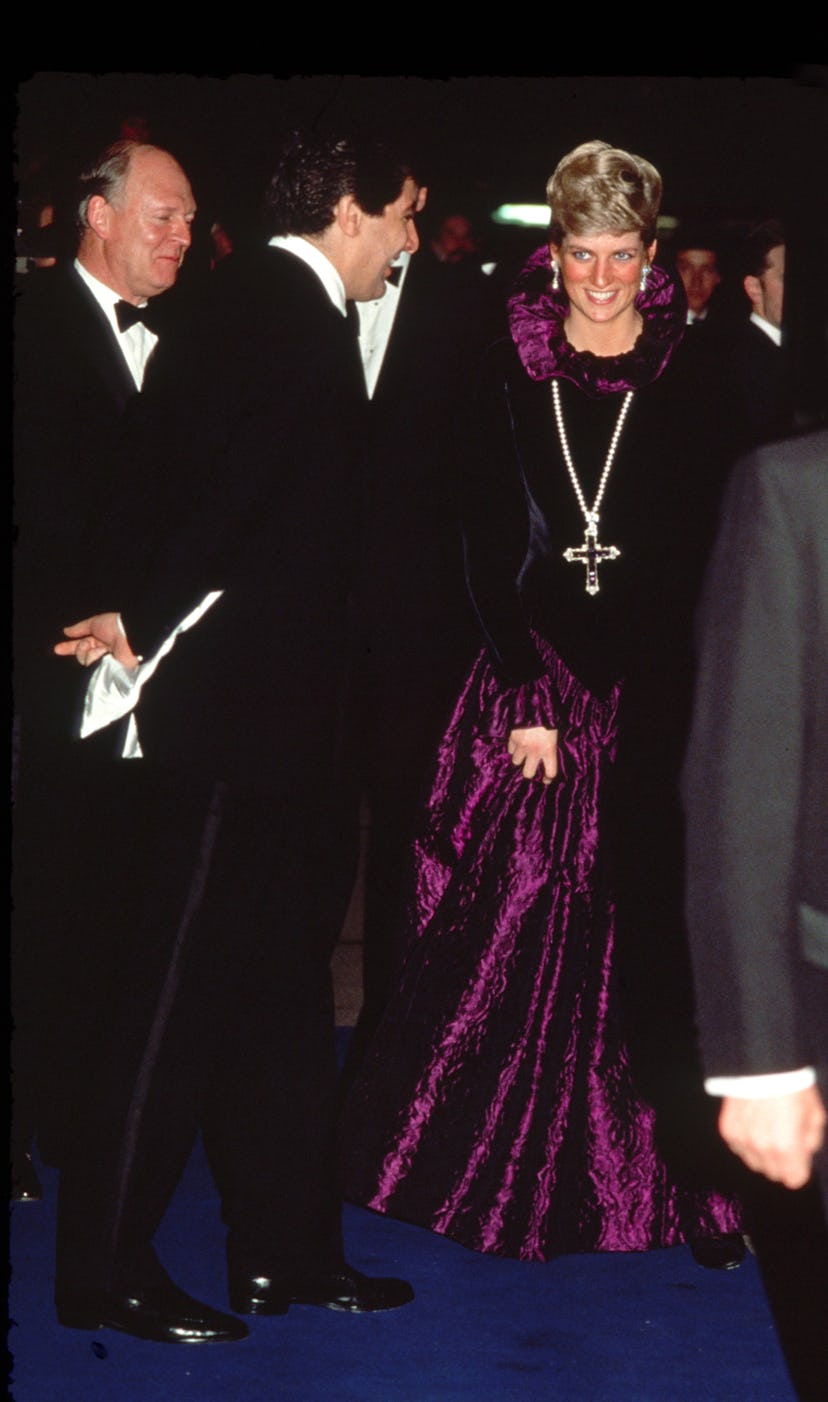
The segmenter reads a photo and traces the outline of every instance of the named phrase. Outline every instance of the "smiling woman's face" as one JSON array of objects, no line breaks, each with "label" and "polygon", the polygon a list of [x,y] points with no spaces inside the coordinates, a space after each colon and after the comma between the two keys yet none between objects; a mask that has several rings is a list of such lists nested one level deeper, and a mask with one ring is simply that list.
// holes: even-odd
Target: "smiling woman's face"
[{"label": "smiling woman's face", "polygon": [[551,245],[552,257],[560,264],[562,283],[570,302],[569,320],[577,336],[578,322],[589,323],[589,330],[603,326],[611,327],[614,337],[628,327],[632,334],[637,324],[634,302],[639,290],[642,269],[653,257],[656,246],[655,241],[646,249],[638,232],[624,233],[604,233],[581,236],[566,234],[559,246]]}]

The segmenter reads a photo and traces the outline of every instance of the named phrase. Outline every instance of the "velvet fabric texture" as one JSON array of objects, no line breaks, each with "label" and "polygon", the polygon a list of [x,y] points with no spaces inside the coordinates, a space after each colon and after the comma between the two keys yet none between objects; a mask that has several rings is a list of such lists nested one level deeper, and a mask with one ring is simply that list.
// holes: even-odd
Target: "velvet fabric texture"
[{"label": "velvet fabric texture", "polygon": [[[512,338],[493,346],[484,365],[464,503],[469,583],[487,643],[457,703],[442,745],[415,849],[407,922],[409,944],[402,977],[345,1111],[342,1150],[345,1194],[352,1200],[433,1229],[477,1250],[537,1260],[572,1251],[649,1249],[739,1227],[739,1209],[713,1186],[705,1164],[687,1162],[664,1137],[661,1117],[642,1093],[622,980],[632,978],[666,1023],[679,1075],[690,1019],[684,1018],[680,868],[672,840],[678,799],[672,771],[686,679],[682,661],[689,642],[689,580],[701,557],[700,536],[687,528],[704,504],[691,429],[661,369],[682,332],[665,274],[658,274],[653,295],[661,300],[623,364],[583,356],[582,383],[562,385],[566,424],[587,497],[591,501],[624,387],[637,388],[602,511],[601,534],[623,551],[606,569],[598,597],[585,594],[583,568],[563,560],[563,548],[578,543],[584,527],[559,449],[548,380],[569,359],[562,319],[549,317],[548,268],[536,254],[525,272],[536,293],[510,305]],[[558,727],[560,774],[551,787],[528,781],[512,766],[505,746],[511,728],[523,725]],[[636,940],[621,939],[621,890],[625,915],[636,912]],[[661,345],[655,361],[638,352],[649,338]]]}]

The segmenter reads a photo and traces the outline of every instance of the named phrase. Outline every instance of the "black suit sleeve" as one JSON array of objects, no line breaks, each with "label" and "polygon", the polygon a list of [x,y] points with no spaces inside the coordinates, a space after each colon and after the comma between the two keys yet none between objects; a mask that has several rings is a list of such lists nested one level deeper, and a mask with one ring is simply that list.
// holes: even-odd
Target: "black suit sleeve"
[{"label": "black suit sleeve", "polygon": [[520,597],[519,578],[529,547],[531,522],[515,434],[512,388],[515,357],[511,342],[504,339],[495,344],[484,358],[478,394],[469,425],[470,450],[466,458],[461,505],[467,584],[491,657],[508,687],[518,687],[541,678],[544,668],[534,644]]},{"label": "black suit sleeve", "polygon": [[825,437],[817,461],[803,469],[796,443],[766,449],[739,463],[728,490],[719,538],[709,570],[701,616],[701,651],[693,728],[683,779],[688,828],[688,921],[695,972],[702,1050],[708,1074],[733,1075],[775,1072],[809,1064],[813,1055],[801,1018],[803,963],[797,928],[804,875],[806,814],[813,798],[813,772],[825,763],[824,707],[825,611],[825,536],[827,530]]},{"label": "black suit sleeve", "polygon": [[[149,369],[127,452],[133,461],[133,492],[118,503],[119,521],[112,534],[118,548],[110,567],[131,643],[146,655],[209,591],[244,586],[246,598],[273,589],[274,577],[288,572],[288,556],[306,559],[299,547],[308,534],[316,483],[321,497],[326,489],[314,453],[334,465],[353,456],[354,387],[343,374],[343,361],[353,361],[353,384],[361,374],[352,338],[312,272],[291,255],[272,256],[219,282],[196,317],[160,343]],[[343,442],[320,448],[317,421],[340,427]],[[292,263],[285,276],[283,259]]]}]

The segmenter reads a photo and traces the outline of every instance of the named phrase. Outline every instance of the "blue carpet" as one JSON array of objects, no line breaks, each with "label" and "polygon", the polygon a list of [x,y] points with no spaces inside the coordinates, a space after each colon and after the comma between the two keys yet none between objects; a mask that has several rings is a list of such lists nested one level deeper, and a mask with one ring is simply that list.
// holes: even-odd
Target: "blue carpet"
[{"label": "blue carpet", "polygon": [[[540,1266],[484,1257],[416,1228],[348,1207],[345,1216],[347,1250],[353,1264],[373,1274],[398,1274],[412,1280],[418,1298],[402,1311],[357,1318],[311,1308],[295,1308],[283,1319],[252,1321],[251,1338],[241,1344],[185,1348],[147,1344],[105,1330],[96,1335],[60,1328],[52,1308],[56,1173],[43,1170],[44,1202],[14,1208],[11,1225],[11,1395],[16,1402],[233,1402],[260,1398],[273,1402],[542,1402],[794,1402],[754,1260],[732,1273],[704,1272],[684,1247],[644,1254],[571,1256]],[[214,1190],[201,1146],[197,1146],[158,1238],[159,1254],[178,1284],[216,1305],[224,1303],[223,1237]]]}]

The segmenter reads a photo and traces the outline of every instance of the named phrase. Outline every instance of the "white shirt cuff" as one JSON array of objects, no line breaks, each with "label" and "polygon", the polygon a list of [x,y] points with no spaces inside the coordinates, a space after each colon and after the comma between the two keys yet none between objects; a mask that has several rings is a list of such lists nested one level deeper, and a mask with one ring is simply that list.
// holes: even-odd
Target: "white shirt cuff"
[{"label": "white shirt cuff", "polygon": [[807,1089],[816,1083],[815,1068],[805,1067],[791,1071],[759,1075],[726,1077],[710,1077],[705,1079],[704,1086],[707,1093],[713,1096],[728,1096],[747,1099],[762,1099],[795,1093]]},{"label": "white shirt cuff", "polygon": [[[137,705],[143,685],[150,679],[163,659],[171,650],[179,634],[194,626],[221,595],[223,591],[213,591],[207,595],[196,608],[174,628],[153,657],[130,669],[115,661],[111,654],[106,654],[95,668],[88,683],[83,708],[80,730],[80,735],[83,739],[129,714]],[[123,625],[119,614],[118,626],[123,632]]]}]

